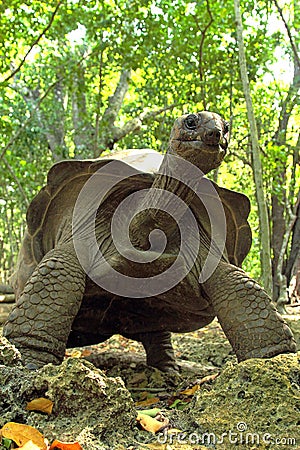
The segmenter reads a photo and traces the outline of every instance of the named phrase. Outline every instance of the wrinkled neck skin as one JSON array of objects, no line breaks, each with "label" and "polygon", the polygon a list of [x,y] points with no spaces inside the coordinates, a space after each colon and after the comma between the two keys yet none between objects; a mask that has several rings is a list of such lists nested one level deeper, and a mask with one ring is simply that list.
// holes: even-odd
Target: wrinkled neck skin
[{"label": "wrinkled neck skin", "polygon": [[[143,202],[144,218],[148,215],[158,227],[165,227],[165,223],[160,223],[161,219],[165,221],[161,216],[160,211],[163,207],[169,210],[171,215],[176,210],[177,216],[182,216],[191,203],[195,194],[193,190],[197,185],[204,174],[200,171],[195,171],[196,173],[191,173],[189,165],[181,164],[180,158],[174,158],[173,155],[177,156],[174,152],[173,154],[171,147],[169,147],[153,183],[146,196]],[[189,187],[181,180],[189,180]],[[176,197],[166,195],[166,191],[175,195]],[[178,202],[176,198],[180,198],[183,202]],[[149,205],[151,205],[151,209],[149,210]]]},{"label": "wrinkled neck skin", "polygon": [[[156,229],[160,229],[165,233],[167,237],[172,235],[176,227],[176,223],[183,216],[195,197],[198,184],[206,173],[219,166],[224,156],[223,154],[213,154],[203,148],[200,157],[199,150],[194,148],[200,143],[175,141],[171,140],[163,161],[151,187],[137,209],[142,211],[135,216],[132,222],[130,231],[132,242],[136,247],[146,250],[149,248],[149,236],[150,232]],[[176,220],[171,220],[162,210],[168,211],[168,214],[172,217],[176,216]],[[182,158],[189,163],[186,164],[182,163]],[[185,184],[185,180],[190,185]],[[168,195],[170,193],[175,195]]]},{"label": "wrinkled neck skin", "polygon": [[[221,163],[225,155],[225,150],[221,149],[218,150],[214,147],[207,146],[203,144],[199,141],[183,141],[176,139],[171,139],[167,153],[173,155],[180,157],[189,162],[199,169],[204,175],[217,168]],[[189,176],[189,172],[185,175]]]}]

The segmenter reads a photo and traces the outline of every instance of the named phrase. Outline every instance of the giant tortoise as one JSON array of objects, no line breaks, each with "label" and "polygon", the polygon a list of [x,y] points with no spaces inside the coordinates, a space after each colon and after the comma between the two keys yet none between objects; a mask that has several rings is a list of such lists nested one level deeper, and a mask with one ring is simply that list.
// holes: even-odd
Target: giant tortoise
[{"label": "giant tortoise", "polygon": [[18,299],[4,328],[4,335],[20,350],[25,365],[32,369],[50,362],[57,364],[62,361],[66,347],[80,346],[98,343],[117,333],[141,341],[146,351],[148,364],[163,370],[177,369],[170,338],[172,332],[189,332],[203,327],[217,317],[239,361],[254,357],[262,358],[296,350],[292,333],[273,305],[264,289],[247,275],[240,267],[251,246],[251,234],[247,219],[250,210],[248,198],[242,194],[222,188],[208,180],[205,174],[218,167],[226,154],[228,125],[217,113],[205,111],[195,114],[187,114],[177,119],[171,133],[168,149],[156,174],[144,173],[119,160],[70,160],[57,163],[49,171],[46,185],[33,200],[27,212],[27,229],[19,256],[14,285]]}]

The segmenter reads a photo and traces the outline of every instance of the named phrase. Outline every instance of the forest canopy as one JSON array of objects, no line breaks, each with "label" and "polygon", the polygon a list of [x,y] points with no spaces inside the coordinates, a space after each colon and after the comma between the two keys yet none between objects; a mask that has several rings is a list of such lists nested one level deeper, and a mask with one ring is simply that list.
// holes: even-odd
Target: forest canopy
[{"label": "forest canopy", "polygon": [[[212,176],[221,185],[244,193],[250,197],[252,208],[250,219],[253,232],[253,246],[243,268],[256,278],[261,276],[261,231],[257,211],[257,191],[253,176],[253,153],[239,60],[236,19],[233,0],[225,1],[141,0],[88,0],[33,1],[5,0],[0,3],[0,92],[1,125],[0,152],[0,281],[7,282],[13,270],[20,242],[24,233],[26,208],[34,196],[45,183],[47,172],[53,163],[68,158],[93,158],[126,148],[151,148],[163,152],[166,148],[173,120],[182,113],[209,110],[217,112],[230,122],[230,144],[226,162]],[[269,215],[274,297],[277,301],[282,281],[287,286],[296,269],[299,256],[300,226],[299,212],[300,82],[299,46],[300,40],[300,7],[296,0],[276,1],[241,0],[240,5],[248,76],[258,133],[264,192]]]}]

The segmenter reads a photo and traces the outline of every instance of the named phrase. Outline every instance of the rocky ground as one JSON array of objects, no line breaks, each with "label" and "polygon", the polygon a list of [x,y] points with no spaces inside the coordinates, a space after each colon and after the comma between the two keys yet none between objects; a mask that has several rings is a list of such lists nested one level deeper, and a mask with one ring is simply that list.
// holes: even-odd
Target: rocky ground
[{"label": "rocky ground", "polygon": [[[28,371],[21,367],[18,352],[2,338],[0,350],[0,426],[4,431],[10,422],[29,425],[40,431],[51,442],[56,439],[63,442],[77,441],[84,450],[123,450],[156,449],[167,450],[216,449],[300,449],[300,355],[282,355],[266,360],[253,359],[238,364],[229,344],[216,321],[207,327],[197,332],[181,335],[174,335],[173,342],[181,369],[180,375],[163,373],[145,366],[143,349],[139,344],[116,335],[108,341],[97,346],[69,351],[61,367],[49,365],[36,372]],[[300,345],[300,316],[294,308],[287,319]],[[46,399],[51,405],[51,411],[41,412],[38,407],[28,411],[28,403],[39,398]],[[101,366],[102,370],[94,366]]]}]

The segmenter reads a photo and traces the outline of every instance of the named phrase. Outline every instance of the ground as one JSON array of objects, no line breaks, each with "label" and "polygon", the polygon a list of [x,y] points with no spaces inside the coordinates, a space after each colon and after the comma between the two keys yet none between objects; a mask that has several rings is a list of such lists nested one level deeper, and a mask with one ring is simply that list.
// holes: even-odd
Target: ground
[{"label": "ground", "polygon": [[[216,449],[300,449],[300,354],[281,355],[267,360],[252,359],[238,364],[230,346],[218,323],[214,321],[211,325],[197,332],[173,336],[173,342],[181,370],[180,375],[163,373],[145,366],[143,349],[139,344],[116,335],[105,343],[89,348],[70,350],[61,366],[48,365],[37,372],[26,371],[19,364],[18,353],[3,340],[0,350],[0,399],[0,428],[9,422],[23,423],[36,427],[51,443],[55,438],[64,441],[78,441],[85,450],[124,450],[155,449],[167,450]],[[26,404],[36,398],[46,398],[53,403],[52,414],[26,410]],[[300,315],[294,314],[286,317],[300,344]],[[151,418],[137,413],[144,410],[157,418]]]}]

